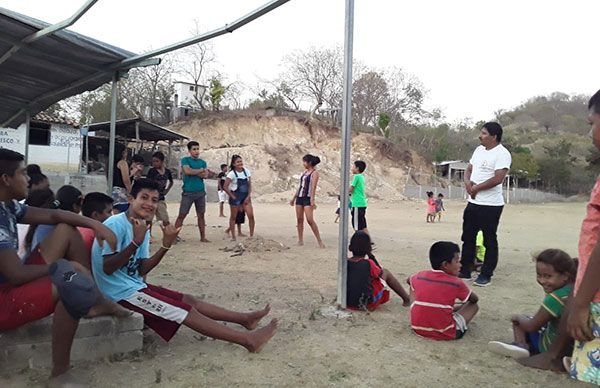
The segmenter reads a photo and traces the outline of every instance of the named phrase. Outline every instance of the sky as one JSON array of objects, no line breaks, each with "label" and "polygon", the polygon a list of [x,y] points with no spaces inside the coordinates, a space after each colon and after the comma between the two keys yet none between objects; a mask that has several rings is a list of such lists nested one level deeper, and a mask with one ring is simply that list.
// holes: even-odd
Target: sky
[{"label": "sky", "polygon": [[[441,108],[449,121],[471,118],[475,121],[492,119],[496,110],[513,108],[531,97],[556,91],[592,95],[600,86],[596,74],[598,63],[597,43],[600,2],[595,0],[505,0],[501,1],[447,0],[402,1],[397,0],[355,0],[354,57],[369,66],[380,68],[395,66],[419,78],[428,91],[426,105],[428,109]],[[274,79],[279,72],[282,57],[291,52],[316,47],[343,46],[345,0],[292,0],[235,32],[212,40],[220,71],[231,80],[241,80],[252,88],[262,79]],[[70,29],[94,38],[137,53],[167,45],[190,37],[195,20],[206,30],[223,26],[263,4],[268,0],[125,0],[100,0]],[[51,23],[58,22],[68,17],[83,4],[85,0],[0,0],[0,6]]]}]

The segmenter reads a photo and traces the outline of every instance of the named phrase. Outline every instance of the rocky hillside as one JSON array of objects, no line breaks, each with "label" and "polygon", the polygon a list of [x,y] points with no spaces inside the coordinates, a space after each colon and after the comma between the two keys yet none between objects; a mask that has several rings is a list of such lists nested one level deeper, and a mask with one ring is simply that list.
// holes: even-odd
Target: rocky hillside
[{"label": "rocky hillside", "polygon": [[[310,121],[303,117],[291,116],[266,117],[261,115],[224,114],[177,123],[170,128],[200,142],[202,156],[209,164],[210,170],[217,171],[221,163],[228,163],[232,154],[240,154],[244,159],[246,167],[252,171],[254,188],[260,200],[267,201],[289,200],[297,186],[299,177],[303,170],[302,163],[303,154],[311,153],[320,157],[322,161],[318,167],[321,173],[319,196],[326,197],[328,201],[335,200],[339,190],[339,182],[341,157],[340,152],[341,141],[339,128],[328,126],[320,122]],[[367,163],[366,175],[368,195],[371,199],[401,199],[409,167],[425,170],[431,169],[422,158],[409,150],[403,150],[385,139],[365,134],[358,134],[353,137],[352,150],[352,160],[361,159]]]}]

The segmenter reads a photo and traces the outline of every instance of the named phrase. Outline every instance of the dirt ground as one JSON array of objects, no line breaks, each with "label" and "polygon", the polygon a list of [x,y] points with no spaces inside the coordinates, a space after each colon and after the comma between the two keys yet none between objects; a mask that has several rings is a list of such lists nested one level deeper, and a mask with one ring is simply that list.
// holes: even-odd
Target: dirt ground
[{"label": "dirt ground", "polygon": [[[240,256],[221,250],[232,245],[224,236],[226,220],[217,217],[217,204],[210,204],[207,216],[209,245],[199,243],[194,217],[188,217],[183,233],[186,242],[176,245],[149,277],[150,282],[205,297],[208,301],[233,309],[257,309],[270,302],[272,306],[272,316],[280,319],[280,331],[261,354],[250,354],[241,347],[208,339],[184,327],[168,345],[150,331],[145,334],[145,352],[137,356],[75,365],[94,387],[117,387],[126,384],[130,387],[155,386],[183,387],[216,386],[351,386],[455,387],[474,386],[568,387],[576,384],[563,375],[524,368],[512,361],[490,353],[485,348],[489,340],[511,340],[510,313],[535,313],[543,297],[543,292],[536,282],[530,253],[549,247],[561,248],[575,256],[579,229],[585,208],[583,203],[534,205],[510,205],[505,208],[499,234],[501,250],[500,264],[491,287],[475,290],[480,297],[481,310],[464,339],[454,342],[434,342],[414,336],[409,329],[409,313],[397,295],[375,313],[354,313],[350,319],[325,318],[317,313],[320,307],[331,305],[336,295],[337,243],[338,226],[333,223],[335,208],[331,205],[322,205],[316,214],[327,248],[319,251],[309,231],[304,248],[295,246],[295,222],[292,208],[279,204],[256,204],[258,235],[291,247],[283,250],[271,242],[269,252],[255,247]],[[447,203],[447,210],[440,224],[425,224],[425,202],[403,201],[395,204],[373,203],[368,210],[369,228],[377,244],[376,255],[381,264],[402,279],[419,270],[428,268],[427,251],[432,242],[442,239],[459,241],[463,203]],[[0,382],[0,386],[34,386],[44,382],[49,370],[27,370]],[[176,203],[169,208],[172,215],[176,212]]]}]

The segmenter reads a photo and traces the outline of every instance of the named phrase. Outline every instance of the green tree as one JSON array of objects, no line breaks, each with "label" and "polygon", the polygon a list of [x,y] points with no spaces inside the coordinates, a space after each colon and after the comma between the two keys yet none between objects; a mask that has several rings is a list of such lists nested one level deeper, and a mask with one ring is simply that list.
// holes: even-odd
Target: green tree
[{"label": "green tree", "polygon": [[214,77],[210,81],[209,87],[210,87],[209,95],[208,97],[213,111],[219,111],[221,106],[222,101],[227,89],[218,78]]},{"label": "green tree", "polygon": [[512,159],[511,174],[515,175],[517,178],[530,180],[536,178],[539,173],[540,167],[538,163],[530,153],[522,153],[512,153]]},{"label": "green tree", "polygon": [[546,188],[549,189],[554,190],[560,193],[564,193],[569,185],[571,177],[571,172],[568,164],[562,159],[550,158],[544,158],[539,161],[539,166],[540,176]]},{"label": "green tree", "polygon": [[377,123],[379,128],[381,132],[387,140],[390,136],[390,130],[389,126],[391,121],[391,117],[387,114],[385,113],[381,113],[378,115],[378,119]]}]

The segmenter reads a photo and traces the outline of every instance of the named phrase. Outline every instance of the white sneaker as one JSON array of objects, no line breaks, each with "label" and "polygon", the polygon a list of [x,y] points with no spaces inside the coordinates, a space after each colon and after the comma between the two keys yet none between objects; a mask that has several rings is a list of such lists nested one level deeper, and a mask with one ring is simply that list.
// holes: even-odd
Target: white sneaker
[{"label": "white sneaker", "polygon": [[516,345],[508,344],[502,342],[496,341],[490,341],[488,344],[488,350],[494,353],[513,358],[515,359],[526,358],[530,356],[530,352],[528,350]]}]

